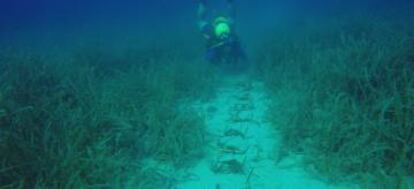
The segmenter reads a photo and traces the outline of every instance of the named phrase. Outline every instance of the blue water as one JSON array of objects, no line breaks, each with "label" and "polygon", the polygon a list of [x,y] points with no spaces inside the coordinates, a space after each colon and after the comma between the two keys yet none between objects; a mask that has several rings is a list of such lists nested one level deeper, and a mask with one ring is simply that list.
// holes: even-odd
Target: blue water
[{"label": "blue water", "polygon": [[[96,37],[101,35],[109,40],[113,37],[129,35],[144,37],[151,35],[157,36],[157,32],[164,31],[178,32],[177,30],[185,32],[188,37],[199,37],[196,28],[196,1],[176,1],[158,0],[154,1],[130,0],[119,1],[99,0],[82,1],[78,0],[65,1],[61,0],[2,0],[0,4],[0,39],[5,40],[9,43],[37,43],[41,41],[64,41],[71,37],[92,32]],[[397,16],[409,12],[413,7],[413,2],[408,0],[386,1],[365,0],[361,1],[342,1],[338,0],[332,1],[325,0],[317,1],[302,0],[286,1],[278,1],[264,0],[258,1],[236,0],[237,14],[237,21],[240,33],[252,40],[264,30],[276,27],[286,27],[283,25],[295,23],[300,24],[310,17],[320,16],[325,17],[353,12],[366,11],[376,14],[384,14],[390,16]],[[208,2],[213,6],[221,5],[223,1],[213,0]]]}]

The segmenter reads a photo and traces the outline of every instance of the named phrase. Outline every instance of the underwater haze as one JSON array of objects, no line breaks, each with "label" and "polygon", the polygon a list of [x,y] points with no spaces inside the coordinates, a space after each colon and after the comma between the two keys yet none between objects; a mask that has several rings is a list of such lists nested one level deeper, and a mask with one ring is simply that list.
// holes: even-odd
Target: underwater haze
[{"label": "underwater haze", "polygon": [[92,188],[97,189],[356,189],[414,189],[414,0],[315,0],[126,0],[122,1],[100,0],[1,0],[0,5],[0,189]]},{"label": "underwater haze", "polygon": [[[22,0],[6,0],[1,2],[0,23],[2,40],[18,41],[29,42],[36,44],[43,42],[34,42],[35,40],[48,41],[53,40],[59,42],[83,35],[93,35],[87,38],[100,37],[109,39],[127,35],[132,35],[144,38],[151,36],[157,37],[161,31],[162,33],[186,32],[187,37],[197,38],[196,30],[197,10],[197,1],[157,1],[125,0],[120,2],[108,1],[110,0],[84,2],[75,0],[71,1],[62,1],[42,0],[38,1]],[[240,0],[236,2],[237,12],[237,24],[241,27],[240,32],[252,39],[260,32],[269,28],[284,28],[286,24],[305,22],[310,17],[328,17],[355,12],[367,12],[371,14],[383,14],[390,18],[405,14],[399,10],[409,13],[414,4],[410,0],[388,1],[376,1],[372,0],[358,1],[334,1],[322,0],[318,2],[302,0],[273,2],[269,0],[255,1]],[[208,3],[216,6],[224,3],[219,0],[212,0]]]}]

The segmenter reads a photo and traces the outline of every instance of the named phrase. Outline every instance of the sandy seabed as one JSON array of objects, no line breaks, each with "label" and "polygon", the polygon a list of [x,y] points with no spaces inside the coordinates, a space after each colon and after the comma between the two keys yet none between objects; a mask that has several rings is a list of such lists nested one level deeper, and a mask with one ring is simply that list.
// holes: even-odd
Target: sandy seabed
[{"label": "sandy seabed", "polygon": [[226,79],[215,98],[207,102],[200,102],[192,105],[206,115],[206,119],[208,136],[208,146],[207,155],[195,166],[184,171],[191,175],[191,179],[183,181],[176,187],[180,189],[289,189],[293,188],[298,189],[338,189],[345,188],[349,189],[358,188],[357,186],[343,186],[331,185],[310,176],[300,165],[300,159],[296,156],[289,156],[285,158],[280,162],[276,164],[275,159],[275,148],[278,148],[278,134],[266,119],[265,115],[270,102],[270,99],[266,93],[263,83],[252,80],[246,76],[233,76]]}]

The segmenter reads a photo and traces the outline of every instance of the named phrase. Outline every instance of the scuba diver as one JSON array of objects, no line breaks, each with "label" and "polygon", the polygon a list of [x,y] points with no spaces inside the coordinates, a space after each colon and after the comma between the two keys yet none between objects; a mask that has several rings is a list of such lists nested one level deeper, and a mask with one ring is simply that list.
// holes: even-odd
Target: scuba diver
[{"label": "scuba diver", "polygon": [[206,0],[198,0],[199,3],[198,8],[198,26],[203,36],[207,43],[205,58],[210,62],[217,65],[221,65],[240,68],[246,66],[247,62],[247,58],[243,48],[241,46],[239,39],[234,30],[234,4],[233,0],[226,0],[227,7],[226,14],[212,15],[212,11],[207,11]]}]

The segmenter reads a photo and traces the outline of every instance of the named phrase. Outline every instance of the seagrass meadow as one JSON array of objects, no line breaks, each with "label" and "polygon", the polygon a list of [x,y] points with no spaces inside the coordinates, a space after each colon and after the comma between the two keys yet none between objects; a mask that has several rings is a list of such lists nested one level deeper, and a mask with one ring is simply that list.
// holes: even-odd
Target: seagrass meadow
[{"label": "seagrass meadow", "polygon": [[203,33],[198,30],[197,9],[201,1],[185,2],[170,0],[113,2],[108,0],[83,2],[76,0],[72,2],[46,0],[32,1],[0,1],[0,189],[216,189],[414,189],[414,10],[414,2],[402,0],[387,2],[369,0],[355,1],[329,1],[313,2],[304,0],[284,1],[211,0],[206,2],[208,8],[231,2],[236,12],[231,30],[235,34],[247,56],[242,69],[205,60],[208,48]]}]

